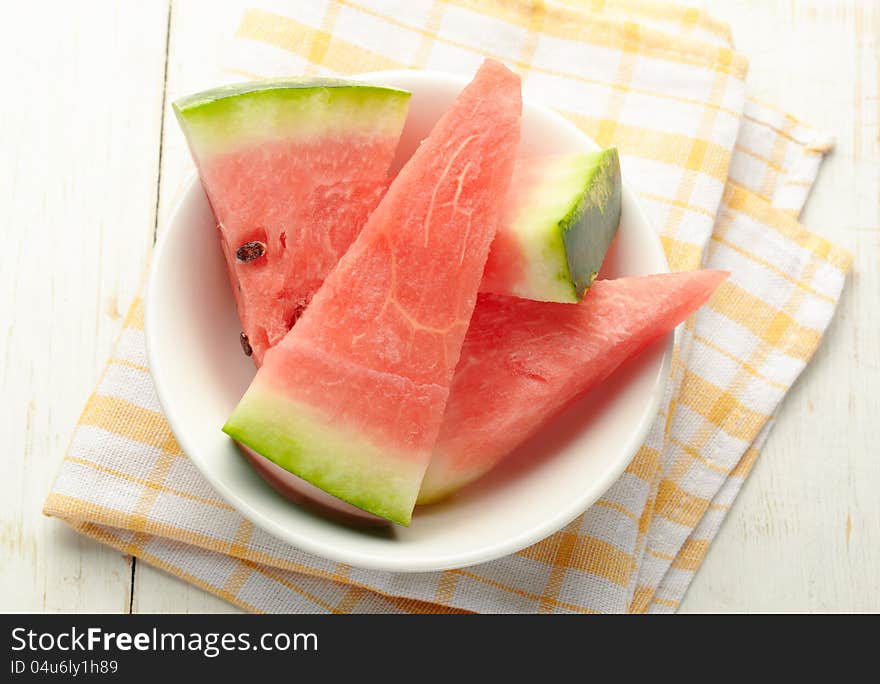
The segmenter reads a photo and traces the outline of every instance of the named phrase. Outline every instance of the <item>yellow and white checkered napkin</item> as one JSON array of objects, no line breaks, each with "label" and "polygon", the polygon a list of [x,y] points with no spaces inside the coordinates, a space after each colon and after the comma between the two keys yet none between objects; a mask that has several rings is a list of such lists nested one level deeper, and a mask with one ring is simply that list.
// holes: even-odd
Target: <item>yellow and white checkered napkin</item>
[{"label": "yellow and white checkered napkin", "polygon": [[231,69],[239,76],[345,73],[410,66],[472,73],[486,54],[503,60],[522,74],[525,96],[553,105],[602,145],[619,146],[625,179],[638,191],[675,270],[709,266],[733,273],[709,304],[684,326],[665,405],[648,439],[620,480],[587,512],[558,533],[515,555],[479,566],[430,574],[393,574],[348,567],[303,553],[255,528],[216,496],[178,447],[161,413],[146,366],[140,301],[133,304],[114,355],[84,411],[45,509],[83,532],[254,611],[661,612],[675,610],[765,440],[781,400],[813,354],[833,314],[850,262],[849,255],[796,223],[829,141],[789,115],[745,98],[745,60],[732,50],[728,28],[696,9],[636,0],[567,2],[448,0],[274,2],[245,12],[230,52]]}]

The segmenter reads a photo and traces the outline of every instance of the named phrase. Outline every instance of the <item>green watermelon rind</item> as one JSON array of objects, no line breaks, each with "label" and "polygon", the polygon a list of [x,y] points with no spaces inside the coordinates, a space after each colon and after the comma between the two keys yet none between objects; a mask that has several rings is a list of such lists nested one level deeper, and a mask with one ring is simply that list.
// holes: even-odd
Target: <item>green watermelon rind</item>
[{"label": "green watermelon rind", "polygon": [[584,168],[585,173],[584,192],[572,210],[559,224],[559,230],[562,240],[566,264],[565,281],[575,292],[575,301],[580,301],[597,276],[603,261],[619,226],[622,203],[622,186],[618,152],[616,148],[608,148],[590,156]]},{"label": "green watermelon rind", "polygon": [[[381,448],[362,435],[333,421],[324,420],[313,408],[265,389],[252,386],[222,429],[229,436],[252,449],[284,469],[312,483],[330,494],[364,510],[405,526],[410,524],[418,487],[425,467],[410,463],[405,457],[395,457],[388,448]],[[335,455],[331,463],[326,457],[329,452]]]},{"label": "green watermelon rind", "polygon": [[265,79],[232,84],[213,88],[180,98],[175,102],[175,106],[181,110],[185,110],[213,103],[226,98],[272,90],[296,90],[322,88],[345,88],[377,90],[399,94],[409,97],[410,92],[405,90],[388,86],[382,86],[351,80],[327,77],[294,77],[290,78]]},{"label": "green watermelon rind", "polygon": [[320,78],[293,78],[257,81],[218,87],[179,99],[171,105],[193,148],[216,153],[269,139],[305,139],[337,134],[398,135],[402,120],[406,117],[411,93],[401,89],[340,79]]},{"label": "green watermelon rind", "polygon": [[523,194],[512,199],[518,203],[510,223],[501,228],[514,242],[521,255],[522,270],[512,282],[491,285],[488,291],[542,301],[569,303],[579,302],[597,275],[619,223],[622,199],[619,163],[616,148],[598,151],[553,155],[535,158],[531,167],[528,159],[520,160],[526,177],[536,173],[539,181],[529,183]]}]

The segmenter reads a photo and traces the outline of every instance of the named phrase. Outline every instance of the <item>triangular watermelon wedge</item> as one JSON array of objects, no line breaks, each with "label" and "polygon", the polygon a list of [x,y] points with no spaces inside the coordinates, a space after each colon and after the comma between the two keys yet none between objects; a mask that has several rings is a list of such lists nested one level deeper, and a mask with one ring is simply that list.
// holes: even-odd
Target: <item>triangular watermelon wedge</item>
[{"label": "triangular watermelon wedge", "polygon": [[257,376],[223,428],[230,436],[322,489],[361,508],[404,525],[408,524],[440,425],[454,370],[477,296],[478,287],[512,173],[519,137],[521,105],[520,79],[497,61],[487,60],[398,175],[356,240],[313,298],[301,319],[281,343],[268,351]]},{"label": "triangular watermelon wedge", "polygon": [[265,351],[280,341],[360,231],[385,191],[388,173],[408,111],[409,92],[332,78],[271,80],[224,87],[202,92],[174,102],[174,109],[198,167],[200,178],[217,221],[223,250],[241,322],[243,346],[259,366]]},{"label": "triangular watermelon wedge", "polygon": [[706,301],[728,274],[721,271],[698,271],[596,281],[580,304],[541,303],[523,299],[480,294],[454,377],[441,429],[419,496],[419,503],[434,503],[478,478],[555,416],[572,400],[596,387],[628,359],[683,321]]}]

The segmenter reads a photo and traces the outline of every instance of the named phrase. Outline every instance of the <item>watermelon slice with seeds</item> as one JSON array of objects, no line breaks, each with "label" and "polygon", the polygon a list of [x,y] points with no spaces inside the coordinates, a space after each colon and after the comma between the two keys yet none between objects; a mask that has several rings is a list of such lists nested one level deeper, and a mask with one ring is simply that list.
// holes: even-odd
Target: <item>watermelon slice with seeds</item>
[{"label": "watermelon slice with seeds", "polygon": [[596,281],[580,304],[543,303],[509,297],[480,295],[456,370],[440,433],[419,496],[419,503],[434,503],[483,475],[576,398],[599,385],[624,362],[667,333],[705,303],[728,274],[721,271],[705,270]]},{"label": "watermelon slice with seeds", "polygon": [[221,243],[244,333],[243,345],[259,366],[267,349],[281,341],[325,278],[356,237],[385,192],[388,173],[408,111],[410,94],[402,90],[333,79],[287,79],[256,82],[213,89],[176,101],[173,106],[199,170],[200,178],[218,223]]},{"label": "watermelon slice with seeds", "polygon": [[255,379],[223,428],[230,436],[329,493],[377,515],[407,526],[439,428],[456,364],[474,306],[487,255],[498,224],[512,173],[519,137],[521,105],[520,79],[497,61],[487,60],[395,179],[357,238],[319,289],[297,325],[265,357]]}]

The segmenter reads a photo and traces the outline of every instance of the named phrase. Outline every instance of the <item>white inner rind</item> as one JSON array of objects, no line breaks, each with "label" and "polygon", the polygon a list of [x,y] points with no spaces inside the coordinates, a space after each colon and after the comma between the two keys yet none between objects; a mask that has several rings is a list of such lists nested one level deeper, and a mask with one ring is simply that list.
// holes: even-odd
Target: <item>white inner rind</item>
[{"label": "white inner rind", "polygon": [[512,294],[526,298],[549,301],[578,302],[577,292],[570,277],[561,224],[577,209],[584,196],[593,164],[593,154],[587,153],[581,155],[554,155],[536,159],[539,169],[523,164],[522,172],[541,180],[531,185],[528,196],[521,199],[517,216],[507,228],[515,238],[523,256],[524,271],[522,280],[512,286]]}]

